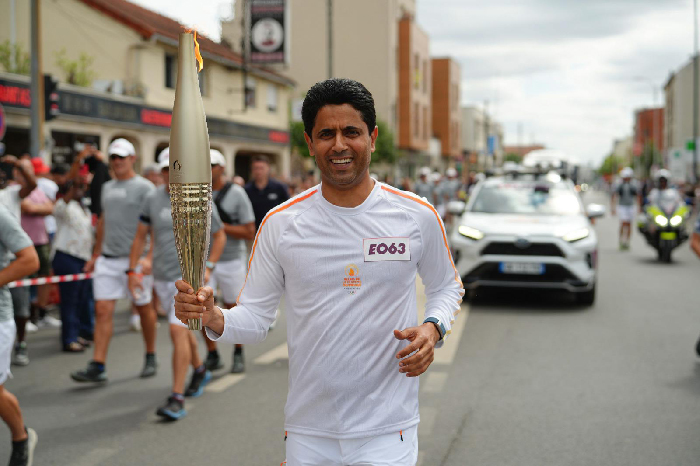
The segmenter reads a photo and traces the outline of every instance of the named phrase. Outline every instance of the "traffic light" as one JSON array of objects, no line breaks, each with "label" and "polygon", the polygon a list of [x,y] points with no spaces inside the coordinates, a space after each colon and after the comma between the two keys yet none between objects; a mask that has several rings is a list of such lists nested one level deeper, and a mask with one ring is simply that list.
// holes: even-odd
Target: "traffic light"
[{"label": "traffic light", "polygon": [[44,120],[49,121],[55,118],[59,113],[59,96],[57,87],[59,83],[48,74],[44,74],[44,112],[45,110]]}]

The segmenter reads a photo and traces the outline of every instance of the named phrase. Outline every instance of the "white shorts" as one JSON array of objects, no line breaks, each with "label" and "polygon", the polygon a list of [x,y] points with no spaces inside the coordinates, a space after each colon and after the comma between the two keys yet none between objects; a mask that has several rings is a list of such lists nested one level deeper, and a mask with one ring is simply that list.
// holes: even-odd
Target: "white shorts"
[{"label": "white shorts", "polygon": [[635,214],[635,206],[618,205],[617,212],[620,222],[629,223],[633,222]]},{"label": "white shorts", "polygon": [[155,280],[154,285],[155,291],[163,309],[167,309],[168,315],[168,319],[170,324],[178,325],[184,327],[188,327],[175,317],[174,297],[177,293],[177,289],[174,282],[167,281]]},{"label": "white shorts", "polygon": [[125,274],[129,267],[129,258],[107,258],[101,255],[96,261],[93,276],[93,287],[94,299],[97,301],[122,299],[128,297],[138,306],[144,306],[152,301],[153,275],[147,275],[143,276],[143,291],[136,297],[132,297],[128,289],[128,276]]},{"label": "white shorts", "polygon": [[224,304],[235,304],[246,277],[246,262],[242,259],[236,259],[231,261],[219,262],[216,264],[212,272],[207,286],[211,286],[216,293],[217,285],[223,296]]},{"label": "white shorts", "polygon": [[11,356],[16,334],[16,327],[13,319],[8,320],[0,323],[0,385],[4,384],[8,378],[13,377],[10,370],[11,364]]},{"label": "white shorts", "polygon": [[364,438],[341,440],[292,433],[288,433],[286,443],[286,466],[343,466],[347,465],[358,466],[416,466],[418,451],[417,425],[403,431],[377,436]]}]

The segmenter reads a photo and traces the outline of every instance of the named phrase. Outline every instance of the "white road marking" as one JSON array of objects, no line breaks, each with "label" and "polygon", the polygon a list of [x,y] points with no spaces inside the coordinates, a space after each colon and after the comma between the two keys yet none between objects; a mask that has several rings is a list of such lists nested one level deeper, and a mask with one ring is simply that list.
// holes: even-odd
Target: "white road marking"
[{"label": "white road marking", "polygon": [[432,430],[436,421],[438,412],[436,408],[424,407],[426,408],[420,408],[420,422],[418,427],[418,431],[419,437],[427,437],[432,434]]},{"label": "white road marking", "polygon": [[206,392],[220,393],[226,390],[237,383],[241,381],[245,378],[245,374],[228,374],[223,376],[217,380],[208,384],[205,388]]},{"label": "white road marking", "polygon": [[421,380],[420,388],[423,392],[428,393],[441,393],[448,378],[448,374],[444,372],[432,371],[429,368],[426,374],[425,380]]},{"label": "white road marking", "polygon": [[271,364],[281,359],[289,359],[288,351],[288,347],[286,342],[259,356],[252,363],[260,365],[266,365]]},{"label": "white road marking", "polygon": [[98,466],[110,457],[117,453],[119,451],[117,449],[109,448],[97,448],[90,451],[86,454],[81,456],[74,464],[76,466]]}]

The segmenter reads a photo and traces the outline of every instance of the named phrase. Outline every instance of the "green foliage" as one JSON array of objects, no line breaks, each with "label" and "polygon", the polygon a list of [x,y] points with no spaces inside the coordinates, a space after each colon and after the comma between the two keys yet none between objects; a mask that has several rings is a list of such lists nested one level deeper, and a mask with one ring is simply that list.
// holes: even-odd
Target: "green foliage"
[{"label": "green foliage", "polygon": [[89,87],[96,77],[96,73],[90,68],[94,60],[94,58],[83,52],[76,61],[69,59],[65,49],[62,49],[56,53],[56,64],[65,74],[67,83],[83,87]]},{"label": "green foliage", "polygon": [[30,56],[28,52],[24,51],[20,44],[16,43],[14,45],[8,40],[0,44],[0,64],[6,72],[23,75],[30,75]]},{"label": "green foliage", "polygon": [[504,162],[513,162],[518,163],[522,162],[522,158],[520,155],[513,153],[507,153],[504,158]]},{"label": "green foliage", "polygon": [[624,159],[610,154],[605,158],[598,171],[602,175],[616,175],[625,165]]},{"label": "green foliage", "polygon": [[379,120],[377,121],[378,135],[375,145],[375,151],[372,155],[372,161],[376,163],[386,163],[393,164],[397,156],[396,148],[394,145],[394,137],[387,124]]},{"label": "green foliage", "polygon": [[[372,161],[376,163],[393,163],[397,157],[397,152],[395,147],[393,134],[384,122],[378,120],[377,124],[378,128],[378,137],[375,144],[376,149],[372,156]],[[298,153],[304,157],[310,157],[309,151],[304,136],[304,127],[303,122],[292,122],[290,127],[292,147],[297,150]]]},{"label": "green foliage", "polygon": [[304,127],[303,122],[292,122],[290,130],[291,134],[291,139],[292,147],[303,157],[310,157],[309,151],[304,136]]}]

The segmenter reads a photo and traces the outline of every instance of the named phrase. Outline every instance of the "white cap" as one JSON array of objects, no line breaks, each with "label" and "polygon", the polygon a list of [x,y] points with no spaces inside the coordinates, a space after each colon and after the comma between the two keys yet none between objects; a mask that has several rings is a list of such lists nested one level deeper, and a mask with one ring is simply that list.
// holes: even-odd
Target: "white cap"
[{"label": "white cap", "polygon": [[446,176],[451,177],[456,177],[458,174],[456,169],[451,167],[446,170]]},{"label": "white cap", "polygon": [[218,165],[223,167],[226,165],[224,156],[221,152],[215,149],[210,149],[210,153],[211,165]]},{"label": "white cap", "polygon": [[135,149],[132,143],[127,140],[123,138],[118,138],[112,142],[109,146],[107,151],[107,155],[117,155],[121,157],[135,156]]},{"label": "white cap", "polygon": [[429,176],[431,173],[431,171],[429,167],[422,167],[419,172],[420,176]]},{"label": "white cap", "polygon": [[159,169],[168,168],[169,166],[169,147],[167,147],[164,149],[158,154],[157,159],[157,165]]},{"label": "white cap", "polygon": [[666,180],[670,180],[671,176],[671,174],[669,170],[665,169],[660,169],[655,173],[655,177],[656,179],[663,178],[661,177],[668,179]]},{"label": "white cap", "polygon": [[634,174],[634,173],[631,167],[626,167],[621,170],[620,175],[623,178],[632,178]]}]

